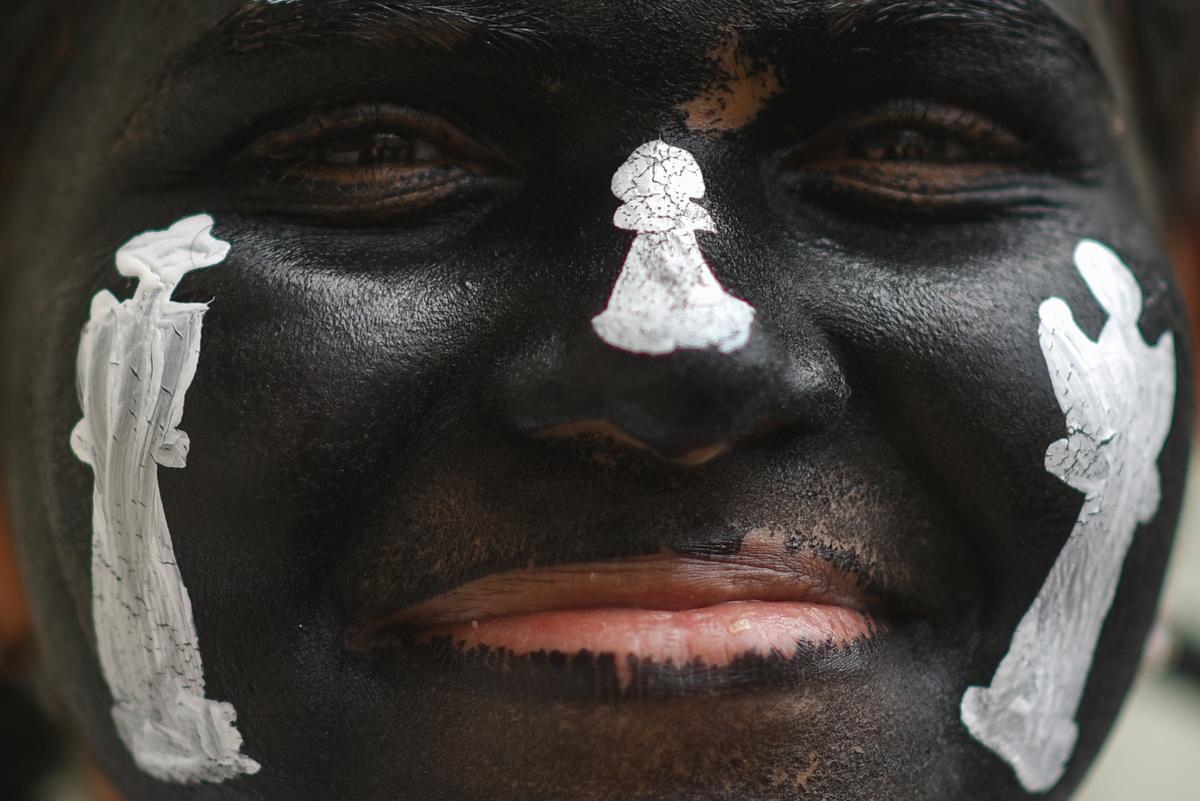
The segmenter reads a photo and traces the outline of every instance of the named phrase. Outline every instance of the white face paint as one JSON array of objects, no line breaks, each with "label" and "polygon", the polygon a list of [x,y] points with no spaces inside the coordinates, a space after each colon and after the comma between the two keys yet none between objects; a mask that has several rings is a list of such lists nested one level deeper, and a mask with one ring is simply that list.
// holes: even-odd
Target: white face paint
[{"label": "white face paint", "polygon": [[1068,438],[1052,443],[1046,454],[1046,470],[1086,495],[1073,530],[1035,601],[1017,627],[1009,650],[987,688],[971,687],[961,700],[962,719],[974,737],[1012,765],[1021,784],[1031,793],[1051,790],[1063,776],[1077,741],[1076,717],[1104,621],[1114,600],[1123,564],[1138,525],[1152,521],[1160,503],[1160,481],[1156,463],[1173,421],[1176,391],[1176,365],[1173,336],[1168,332],[1151,348],[1137,329],[1144,299],[1134,276],[1112,251],[1096,242],[1084,241],[1076,249],[1075,260],[1081,275],[1110,317],[1094,343],[1079,329],[1067,304],[1057,297],[1046,301],[1040,308],[1040,340],[1058,401],[1066,416]]},{"label": "white face paint", "polygon": [[176,561],[159,489],[157,466],[184,468],[189,450],[189,436],[177,428],[183,413],[185,396],[198,364],[202,319],[208,304],[173,302],[170,295],[185,273],[223,262],[230,246],[210,235],[213,220],[204,214],[177,221],[169,230],[148,232],[129,241],[116,254],[117,271],[140,282],[132,299],[120,302],[106,290],[95,295],[78,351],[77,379],[83,416],[70,437],[74,452],[94,470],[92,553],[93,616],[101,667],[115,702],[112,711],[118,733],[141,769],[158,779],[177,783],[216,782],[259,770],[258,764],[240,753],[241,741],[233,705],[205,699],[205,682],[190,599]]},{"label": "white face paint", "polygon": [[715,229],[707,210],[690,201],[704,197],[705,187],[701,171],[691,153],[655,140],[637,148],[612,178],[612,192],[625,203],[617,210],[613,223],[619,228],[638,232],[604,311],[592,320],[594,331],[609,345],[635,353],[662,355],[681,349],[713,349],[729,354],[743,347],[749,341],[755,309],[725,292],[709,267],[697,242],[696,231]]}]

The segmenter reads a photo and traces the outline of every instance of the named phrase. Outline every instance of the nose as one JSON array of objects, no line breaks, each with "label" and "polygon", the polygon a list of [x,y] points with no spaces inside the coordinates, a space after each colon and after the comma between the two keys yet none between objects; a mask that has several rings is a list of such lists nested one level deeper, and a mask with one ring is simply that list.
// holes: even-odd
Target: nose
[{"label": "nose", "polygon": [[557,342],[547,343],[510,375],[509,412],[518,430],[535,437],[575,437],[598,434],[651,452],[666,460],[687,464],[706,462],[757,436],[784,428],[820,430],[839,418],[846,403],[846,382],[832,351],[815,326],[803,332],[804,319],[791,319],[786,343],[770,329],[770,321],[746,301],[727,292],[706,260],[696,234],[716,230],[712,216],[698,201],[706,194],[699,162],[688,151],[656,139],[635,149],[613,176],[611,190],[622,203],[613,216],[613,225],[635,235],[605,309],[586,325],[575,323]]},{"label": "nose", "polygon": [[666,354],[636,353],[611,345],[596,335],[593,326],[585,325],[526,354],[510,372],[506,403],[511,423],[524,435],[536,438],[572,438],[600,435],[649,452],[664,460],[687,465],[699,465],[771,432],[816,433],[833,425],[844,411],[848,393],[845,378],[829,344],[817,329],[791,333],[788,345],[771,332],[761,314],[753,323],[745,345],[731,353],[715,348],[677,350]]}]

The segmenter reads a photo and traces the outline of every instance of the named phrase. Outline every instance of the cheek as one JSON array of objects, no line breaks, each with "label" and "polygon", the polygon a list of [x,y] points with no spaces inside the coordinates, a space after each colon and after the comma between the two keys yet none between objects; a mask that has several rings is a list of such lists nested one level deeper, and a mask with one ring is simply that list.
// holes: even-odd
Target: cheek
[{"label": "cheek", "polygon": [[118,271],[139,282],[132,298],[122,301],[106,290],[95,295],[79,347],[76,376],[83,415],[70,437],[71,449],[94,473],[92,532],[92,617],[101,669],[113,698],[112,717],[117,733],[138,766],[153,778],[172,783],[218,782],[260,769],[258,763],[242,754],[234,707],[205,695],[205,674],[189,592],[183,581],[160,491],[159,469],[185,469],[190,445],[188,434],[178,428],[200,354],[205,304],[181,304],[171,299],[176,283],[189,271],[217,266],[228,253],[228,244],[211,236],[212,218],[200,214],[177,222],[170,230],[149,232],[131,240],[116,253]]},{"label": "cheek", "polygon": [[988,688],[971,688],[963,699],[963,719],[973,736],[1014,766],[1022,785],[1030,792],[1045,792],[1061,781],[1078,739],[1076,717],[1105,619],[1113,603],[1126,557],[1138,526],[1152,522],[1159,511],[1162,489],[1157,465],[1175,416],[1177,366],[1173,333],[1164,333],[1154,346],[1144,341],[1137,325],[1143,310],[1142,293],[1133,274],[1111,251],[1095,242],[1080,243],[1074,261],[1086,284],[1109,317],[1095,342],[1080,330],[1067,304],[1056,297],[1041,304],[1039,337],[1056,396],[1065,418],[1068,437],[1052,443],[1046,453],[1046,470],[1083,495],[1082,509],[1067,542],[1032,605],[1016,629],[1010,648]]},{"label": "cheek", "polygon": [[[1038,303],[1071,283],[1068,248],[1065,265],[1055,268],[1053,258],[1042,258],[1043,266],[1031,265],[1027,251],[993,257],[986,263],[960,267],[961,253],[951,263],[858,268],[855,279],[835,278],[825,325],[832,328],[844,350],[854,401],[862,415],[877,424],[950,513],[975,550],[989,580],[1032,598],[1039,572],[1054,558],[1077,508],[1071,492],[1043,470],[1045,447],[1062,434],[1063,418],[1052,390],[1038,340]],[[1029,250],[1059,250],[1054,244],[1027,243]],[[999,593],[1001,602],[1011,594]]]}]

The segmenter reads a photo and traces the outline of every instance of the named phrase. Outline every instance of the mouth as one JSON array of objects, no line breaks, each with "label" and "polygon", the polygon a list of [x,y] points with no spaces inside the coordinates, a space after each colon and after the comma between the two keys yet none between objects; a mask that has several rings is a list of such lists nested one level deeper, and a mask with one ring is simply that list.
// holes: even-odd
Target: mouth
[{"label": "mouth", "polygon": [[668,670],[723,672],[750,660],[787,662],[817,651],[848,651],[886,631],[886,612],[880,599],[862,589],[869,582],[809,552],[792,552],[779,543],[746,540],[739,553],[701,556],[670,552],[631,558],[529,568],[490,574],[360,627],[353,638],[366,647],[399,640],[418,645],[449,644],[458,654],[501,653],[514,659],[558,657],[560,663],[578,663],[580,657],[600,657],[613,666],[620,693],[626,692],[646,665]]}]

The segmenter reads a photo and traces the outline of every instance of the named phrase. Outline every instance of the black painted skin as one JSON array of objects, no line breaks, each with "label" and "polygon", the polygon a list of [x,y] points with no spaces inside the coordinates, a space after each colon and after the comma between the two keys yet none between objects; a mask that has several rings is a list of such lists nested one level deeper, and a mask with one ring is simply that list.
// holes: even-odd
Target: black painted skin
[{"label": "black painted skin", "polygon": [[[1158,516],[1138,532],[1080,712],[1081,741],[1066,778],[1047,798],[1067,799],[1094,757],[1126,692],[1151,620],[1179,509],[1193,407],[1186,325],[1149,199],[1134,180],[1148,169],[1131,115],[1094,65],[1086,37],[1037,3],[640,0],[604,3],[465,3],[452,19],[385,12],[403,4],[320,0],[275,6],[131,1],[105,4],[77,21],[74,48],[32,139],[5,215],[4,377],[7,498],[53,692],[126,799],[580,799],[1024,799],[1009,767],[971,739],[958,718],[963,690],[988,681],[1071,528],[1082,498],[1042,469],[1045,448],[1065,432],[1037,340],[1038,303],[1059,295],[1093,336],[1104,317],[1070,262],[1080,237],[1104,240],[1132,266],[1147,297],[1143,334],[1177,333],[1180,389],[1175,424],[1160,462],[1165,490]],[[187,276],[176,299],[210,302],[199,369],[181,423],[193,445],[185,470],[159,469],[173,541],[195,611],[210,698],[232,702],[258,775],[189,788],[159,784],[137,771],[114,733],[90,617],[91,472],[70,453],[67,435],[80,414],[74,388],[74,355],[93,292],[133,290],[112,268],[112,253],[128,237],[206,211],[232,249],[225,264]],[[730,553],[754,527],[866,570],[899,598],[887,632],[845,651],[802,650],[792,662],[746,660],[708,683],[643,664],[640,697],[618,697],[610,659],[518,664],[506,675],[408,646],[362,650],[347,643],[356,623],[502,569],[655,552]],[[611,174],[635,147],[658,136],[693,153],[705,174],[716,229],[699,240],[722,283],[759,310],[752,346],[730,357],[691,353],[652,359],[618,353],[597,342],[587,322],[603,308],[632,236],[612,226]],[[339,181],[370,184],[341,194],[317,172],[374,134],[411,124],[390,122],[284,148],[261,143],[312,112],[383,102],[447,119],[482,145],[466,147],[421,134],[448,155],[441,166],[335,167]],[[679,107],[713,86],[713,52],[736,31],[753,62],[777,69],[783,88],[750,125],[721,134],[691,129]],[[536,438],[545,428],[577,419],[604,420],[641,438],[662,456],[589,438]],[[734,442],[729,454],[697,468],[665,458],[713,442]],[[395,198],[406,180],[456,188],[431,204]],[[924,161],[874,145],[911,140],[924,133]],[[936,105],[967,109],[986,123],[954,127]],[[866,135],[863,120],[889,101],[893,110]]]}]

